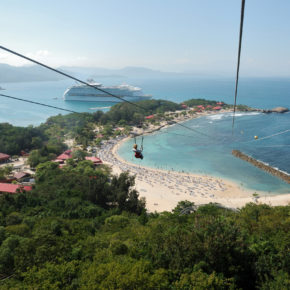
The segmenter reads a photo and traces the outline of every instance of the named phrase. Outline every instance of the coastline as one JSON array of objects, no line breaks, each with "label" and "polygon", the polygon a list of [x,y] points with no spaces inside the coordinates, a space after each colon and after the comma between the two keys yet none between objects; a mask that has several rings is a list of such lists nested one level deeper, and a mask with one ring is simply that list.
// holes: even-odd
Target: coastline
[{"label": "coastline", "polygon": [[[271,195],[267,192],[253,190],[242,187],[236,182],[209,175],[205,175],[190,173],[182,173],[174,171],[167,171],[134,164],[122,159],[117,153],[118,148],[131,137],[125,138],[117,138],[106,145],[104,149],[100,151],[100,157],[104,162],[112,167],[112,172],[116,174],[127,171],[136,176],[135,181],[135,186],[141,197],[145,197],[147,210],[151,212],[171,211],[176,206],[179,201],[186,200],[192,201],[197,205],[211,203],[217,203],[230,208],[240,208],[249,202],[264,203],[274,206],[281,205],[286,205],[290,203],[290,193],[275,195]],[[149,134],[171,125],[162,125],[152,130],[143,133]],[[201,116],[209,115],[204,113],[190,117],[191,119]],[[138,127],[134,129],[136,135],[139,133]],[[180,123],[190,119],[180,120],[176,120]],[[228,109],[219,113],[229,112]],[[256,194],[259,196],[252,196]]]}]

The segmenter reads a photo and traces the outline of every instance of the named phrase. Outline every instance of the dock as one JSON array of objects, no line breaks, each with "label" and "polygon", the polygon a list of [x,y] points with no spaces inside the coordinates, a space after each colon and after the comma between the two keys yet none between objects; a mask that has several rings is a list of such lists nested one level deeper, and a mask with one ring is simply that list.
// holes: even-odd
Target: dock
[{"label": "dock", "polygon": [[286,182],[290,184],[290,175],[286,173],[272,167],[262,162],[257,160],[238,150],[232,150],[232,155],[234,155],[236,157],[248,162],[257,167],[273,175],[282,179]]}]

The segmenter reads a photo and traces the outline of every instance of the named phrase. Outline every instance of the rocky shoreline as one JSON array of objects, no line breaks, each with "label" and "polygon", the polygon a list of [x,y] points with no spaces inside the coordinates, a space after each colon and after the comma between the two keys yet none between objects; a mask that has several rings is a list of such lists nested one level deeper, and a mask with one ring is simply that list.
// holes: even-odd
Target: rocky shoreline
[{"label": "rocky shoreline", "polygon": [[289,111],[289,109],[284,107],[278,107],[268,110],[261,110],[261,112],[266,113],[285,113]]}]

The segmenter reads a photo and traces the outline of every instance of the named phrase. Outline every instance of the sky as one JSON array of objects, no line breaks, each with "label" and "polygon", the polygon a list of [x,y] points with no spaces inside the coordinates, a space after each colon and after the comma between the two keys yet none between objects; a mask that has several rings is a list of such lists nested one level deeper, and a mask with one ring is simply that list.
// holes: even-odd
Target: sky
[{"label": "sky", "polygon": [[[100,67],[117,69],[128,66],[145,67],[162,71],[181,72],[190,72],[213,75],[234,75],[236,69],[241,0],[84,0],[80,1],[72,0],[0,0],[1,7],[0,28],[0,45],[4,46],[55,67],[68,66]],[[246,0],[243,41],[241,60],[241,76],[263,76],[290,77],[290,55],[290,0]],[[27,65],[27,62],[0,50],[0,62],[16,66]]]}]

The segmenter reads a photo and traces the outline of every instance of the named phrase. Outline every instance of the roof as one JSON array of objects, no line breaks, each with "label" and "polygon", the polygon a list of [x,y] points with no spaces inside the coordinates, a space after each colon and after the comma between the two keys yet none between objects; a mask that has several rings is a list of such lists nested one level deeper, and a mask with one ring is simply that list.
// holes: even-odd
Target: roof
[{"label": "roof", "polygon": [[96,157],[88,157],[88,156],[84,158],[87,160],[89,160],[93,162],[93,163],[97,163],[102,164],[103,163],[101,159]]},{"label": "roof", "polygon": [[11,156],[3,153],[0,153],[0,160],[4,159],[3,160],[11,158],[9,157]]},{"label": "roof", "polygon": [[72,155],[69,153],[63,152],[65,153],[63,153],[56,158],[56,159],[60,160],[64,160],[72,158]]},{"label": "roof", "polygon": [[31,174],[24,172],[17,172],[19,173],[14,174],[14,176],[16,179],[20,179],[26,176],[29,176]]},{"label": "roof", "polygon": [[150,116],[146,116],[145,119],[150,119],[154,118],[154,115],[148,115]]},{"label": "roof", "polygon": [[222,107],[218,106],[214,107],[213,108],[213,109],[218,110],[222,109]]},{"label": "roof", "polygon": [[30,186],[24,186],[17,184],[0,183],[0,192],[15,193],[17,193],[17,189],[19,189],[21,191],[26,190],[24,191],[28,191],[32,190],[32,187]]}]

